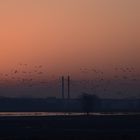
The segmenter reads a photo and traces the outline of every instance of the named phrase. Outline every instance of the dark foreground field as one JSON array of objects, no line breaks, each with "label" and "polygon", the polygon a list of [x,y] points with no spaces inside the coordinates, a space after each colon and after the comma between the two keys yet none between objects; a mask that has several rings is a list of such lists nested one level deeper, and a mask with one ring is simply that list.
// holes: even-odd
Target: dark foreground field
[{"label": "dark foreground field", "polygon": [[22,139],[29,140],[46,140],[50,139],[50,140],[54,139],[59,140],[63,139],[68,140],[66,139],[75,140],[79,139],[86,140],[90,139],[97,140],[140,140],[140,115],[119,115],[121,116],[115,115],[108,115],[104,116],[58,116],[36,117],[0,117],[0,140],[17,140],[15,139],[22,140]]}]

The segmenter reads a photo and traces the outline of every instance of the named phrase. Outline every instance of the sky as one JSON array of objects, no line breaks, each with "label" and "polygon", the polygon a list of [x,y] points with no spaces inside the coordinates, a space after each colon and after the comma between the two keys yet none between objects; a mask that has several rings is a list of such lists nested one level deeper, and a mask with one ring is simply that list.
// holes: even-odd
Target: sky
[{"label": "sky", "polygon": [[[66,75],[70,74],[73,78],[79,80],[83,78],[91,79],[91,69],[95,69],[102,70],[106,79],[112,76],[114,67],[121,67],[125,68],[130,67],[134,67],[136,71],[132,73],[139,78],[139,74],[140,66],[139,62],[140,46],[140,1],[138,0],[86,0],[20,0],[5,0],[0,2],[0,67],[1,79],[5,80],[2,76],[6,74],[11,76],[6,78],[6,81],[13,83],[10,79],[13,73],[19,75],[15,77],[16,80],[22,77],[29,77],[29,74],[22,74],[28,71],[29,72],[36,71],[37,66],[41,65],[42,67],[37,73],[41,72],[39,77],[36,73],[31,76],[33,78],[42,80],[44,76],[51,80],[61,75]],[[80,73],[86,70],[90,73],[85,76]],[[122,74],[122,70],[118,73]],[[42,72],[43,76],[40,76]]]}]

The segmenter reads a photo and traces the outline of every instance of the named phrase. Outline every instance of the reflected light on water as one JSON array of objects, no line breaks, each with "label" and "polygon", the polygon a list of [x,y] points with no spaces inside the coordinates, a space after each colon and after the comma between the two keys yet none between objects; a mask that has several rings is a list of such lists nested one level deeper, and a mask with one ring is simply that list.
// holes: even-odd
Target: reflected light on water
[{"label": "reflected light on water", "polygon": [[[12,117],[17,116],[17,117],[20,116],[18,117],[23,116],[60,116],[69,115],[74,116],[83,115],[86,113],[69,112],[71,113],[65,112],[0,112],[0,117],[4,117],[8,116],[6,117],[14,116]],[[134,115],[138,113],[129,112],[131,113],[116,112],[118,113],[98,113],[94,112],[96,113],[89,113],[92,115],[96,115],[96,116],[100,115],[98,116],[105,115]]]},{"label": "reflected light on water", "polygon": [[82,115],[85,113],[71,113],[57,112],[0,112],[0,116],[58,116],[63,115],[61,116],[66,115]]}]

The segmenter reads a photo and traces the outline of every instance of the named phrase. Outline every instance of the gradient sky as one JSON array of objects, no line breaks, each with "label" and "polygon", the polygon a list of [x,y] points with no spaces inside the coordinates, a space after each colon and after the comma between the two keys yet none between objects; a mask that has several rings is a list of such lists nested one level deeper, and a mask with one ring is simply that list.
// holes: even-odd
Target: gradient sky
[{"label": "gradient sky", "polygon": [[43,71],[48,74],[54,75],[67,74],[69,73],[74,76],[77,76],[80,68],[99,68],[106,72],[109,72],[110,67],[121,66],[134,66],[139,73],[140,68],[140,27],[140,1],[138,0],[88,0],[17,0],[5,0],[0,2],[0,72],[3,73],[8,72],[12,69],[16,69],[19,63],[25,63],[29,65],[28,70],[32,70],[35,65],[43,65]]}]

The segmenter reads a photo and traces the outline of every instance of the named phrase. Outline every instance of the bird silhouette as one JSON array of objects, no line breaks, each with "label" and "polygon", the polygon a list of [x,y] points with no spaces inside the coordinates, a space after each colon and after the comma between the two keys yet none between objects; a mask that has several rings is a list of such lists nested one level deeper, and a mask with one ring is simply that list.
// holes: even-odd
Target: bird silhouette
[{"label": "bird silhouette", "polygon": [[16,69],[14,72],[15,74],[19,72],[17,71]]}]

